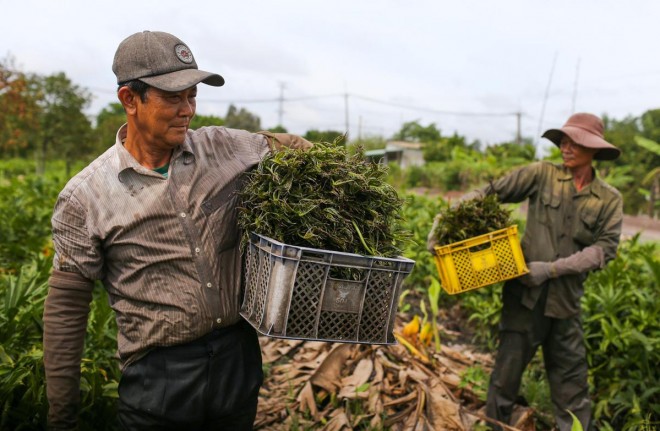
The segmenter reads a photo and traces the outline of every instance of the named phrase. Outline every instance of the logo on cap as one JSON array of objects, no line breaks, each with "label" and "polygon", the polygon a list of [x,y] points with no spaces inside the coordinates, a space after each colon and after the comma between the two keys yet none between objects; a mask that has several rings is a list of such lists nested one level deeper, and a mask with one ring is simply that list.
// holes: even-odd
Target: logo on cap
[{"label": "logo on cap", "polygon": [[187,64],[191,64],[193,60],[193,56],[190,50],[187,46],[182,44],[179,44],[175,46],[175,52],[177,57],[183,62]]}]

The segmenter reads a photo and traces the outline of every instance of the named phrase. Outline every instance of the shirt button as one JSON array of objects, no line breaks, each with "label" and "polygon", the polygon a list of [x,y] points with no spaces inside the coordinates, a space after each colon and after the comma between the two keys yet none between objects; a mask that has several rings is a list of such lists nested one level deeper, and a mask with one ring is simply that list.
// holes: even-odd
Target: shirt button
[{"label": "shirt button", "polygon": [[197,247],[196,249],[195,247],[195,252],[198,253],[201,251],[199,247]]},{"label": "shirt button", "polygon": [[205,285],[210,288],[212,287],[212,282],[211,284],[210,282]]},{"label": "shirt button", "polygon": [[180,215],[183,219],[184,218],[186,217],[186,213],[182,212],[181,214],[180,212]]},{"label": "shirt button", "polygon": [[221,318],[217,318],[216,321],[217,324],[221,324],[222,323],[222,319]]}]

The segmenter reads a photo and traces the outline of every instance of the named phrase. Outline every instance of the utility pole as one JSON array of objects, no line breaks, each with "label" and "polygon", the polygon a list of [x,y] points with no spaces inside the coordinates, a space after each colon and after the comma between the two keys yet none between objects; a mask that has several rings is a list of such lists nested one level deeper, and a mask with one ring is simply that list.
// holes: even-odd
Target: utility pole
[{"label": "utility pole", "polygon": [[358,129],[358,141],[362,142],[362,117],[360,114],[359,118]]},{"label": "utility pole", "polygon": [[550,72],[549,77],[544,96],[542,106],[539,122],[538,132],[535,141],[535,145],[538,151],[538,143],[542,128],[546,104],[548,98],[553,76],[558,54],[559,53],[555,52]]},{"label": "utility pole", "polygon": [[280,89],[279,103],[278,116],[278,125],[284,128],[283,123],[283,115],[284,111],[283,107],[284,99],[284,89],[286,84],[285,83],[280,81],[279,83]]},{"label": "utility pole", "polygon": [[572,101],[571,114],[575,114],[576,101],[577,97],[578,81],[580,65],[580,58],[578,58],[576,69],[574,85]]},{"label": "utility pole", "polygon": [[517,129],[516,134],[516,143],[518,146],[522,145],[521,128],[521,112],[516,112]]}]

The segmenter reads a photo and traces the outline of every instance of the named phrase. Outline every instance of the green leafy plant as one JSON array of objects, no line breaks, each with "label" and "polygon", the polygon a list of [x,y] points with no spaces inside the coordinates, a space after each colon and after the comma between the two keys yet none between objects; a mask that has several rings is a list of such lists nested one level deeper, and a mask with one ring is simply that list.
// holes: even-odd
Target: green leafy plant
[{"label": "green leafy plant", "polygon": [[571,431],[583,431],[583,428],[578,418],[569,410],[566,411],[571,415],[573,423],[572,421]]},{"label": "green leafy plant", "polygon": [[489,375],[480,365],[475,365],[467,368],[461,373],[460,377],[461,379],[458,386],[460,388],[465,388],[469,387],[477,396],[482,401],[486,401]]},{"label": "green leafy plant", "polygon": [[39,252],[49,254],[50,219],[57,194],[61,186],[60,182],[53,179],[19,175],[9,180],[0,181],[0,235],[0,272],[15,272],[23,262],[28,261],[33,253]]},{"label": "green leafy plant", "polygon": [[585,284],[585,294],[583,301],[585,338],[587,343],[588,361],[596,398],[594,416],[602,427],[610,426],[614,429],[635,429],[647,413],[660,418],[660,370],[657,365],[660,361],[660,303],[657,299],[657,288],[660,284],[660,263],[657,243],[641,243],[638,236],[621,244],[617,258],[610,262],[605,269],[591,274]]},{"label": "green leafy plant", "polygon": [[[410,234],[410,240],[404,250],[404,257],[417,261],[411,273],[403,282],[412,289],[424,292],[430,287],[431,280],[438,277],[437,269],[432,256],[427,249],[427,237],[432,225],[433,217],[440,211],[444,204],[443,200],[429,196],[410,193],[405,195],[405,200],[402,211],[404,227]],[[450,298],[446,295],[441,297],[441,301]]]},{"label": "green leafy plant", "polygon": [[[437,279],[433,278],[427,292],[428,294],[428,299],[431,310],[431,316],[427,316],[425,307],[421,308],[425,315],[425,322],[428,318],[431,324],[431,330],[433,335],[435,351],[440,353],[441,347],[440,333],[438,325],[438,319],[440,315],[439,303],[439,299],[441,291],[441,285]],[[423,301],[421,305],[425,305]]]},{"label": "green leafy plant", "polygon": [[474,332],[473,341],[491,351],[496,350],[497,340],[497,330],[500,319],[500,315],[502,307],[502,301],[501,297],[502,283],[498,283],[495,285],[474,290],[460,296],[461,305],[467,313],[471,328]]},{"label": "green leafy plant", "polygon": [[387,167],[366,161],[360,152],[349,156],[345,147],[336,143],[317,143],[307,151],[284,149],[265,157],[257,168],[246,174],[246,185],[239,194],[242,202],[239,211],[239,225],[247,236],[251,231],[267,236],[287,244],[367,255],[394,257],[400,255],[409,235],[401,225],[401,209],[403,202],[393,187],[386,182]]},{"label": "green leafy plant", "polygon": [[500,205],[497,196],[493,194],[480,198],[463,201],[454,207],[446,206],[439,214],[439,220],[433,234],[439,245],[449,244],[505,228],[512,224],[510,210]]}]

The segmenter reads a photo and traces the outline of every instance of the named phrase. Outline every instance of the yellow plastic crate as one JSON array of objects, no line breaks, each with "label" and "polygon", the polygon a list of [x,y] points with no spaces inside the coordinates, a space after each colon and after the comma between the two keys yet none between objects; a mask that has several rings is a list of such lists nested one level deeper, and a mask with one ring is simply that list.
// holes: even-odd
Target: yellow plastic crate
[{"label": "yellow plastic crate", "polygon": [[456,294],[520,276],[529,272],[519,243],[517,226],[515,225],[499,230],[443,246],[435,246],[435,260],[443,289],[450,294]]}]

